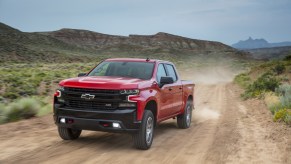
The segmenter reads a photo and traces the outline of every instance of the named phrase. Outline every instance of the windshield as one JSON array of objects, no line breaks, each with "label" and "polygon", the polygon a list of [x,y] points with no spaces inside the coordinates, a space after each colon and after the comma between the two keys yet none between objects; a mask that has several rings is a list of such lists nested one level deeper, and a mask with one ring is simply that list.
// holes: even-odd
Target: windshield
[{"label": "windshield", "polygon": [[109,61],[105,61],[100,64],[89,73],[88,76],[111,76],[128,77],[137,78],[146,80],[151,78],[154,66],[154,63],[142,62],[129,62]]}]

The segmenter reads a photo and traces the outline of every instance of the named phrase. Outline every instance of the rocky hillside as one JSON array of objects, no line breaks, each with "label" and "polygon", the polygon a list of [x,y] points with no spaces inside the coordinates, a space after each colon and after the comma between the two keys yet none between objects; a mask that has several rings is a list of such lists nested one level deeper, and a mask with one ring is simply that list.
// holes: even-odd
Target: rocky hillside
[{"label": "rocky hillside", "polygon": [[6,25],[0,22],[0,62],[21,62],[44,61],[52,62],[57,61],[68,61],[77,60],[88,59],[94,54],[88,50],[79,48],[73,45],[64,42],[55,38],[34,33],[28,33],[22,32]]},{"label": "rocky hillside", "polygon": [[232,58],[245,58],[245,53],[240,52],[233,48],[219,42],[206,41],[187,38],[161,32],[154,35],[139,35],[119,36],[103,34],[86,30],[66,29],[62,29],[57,31],[47,32],[36,32],[32,33],[22,32],[18,30],[1,23],[0,24],[0,62],[30,62],[34,61],[47,62],[55,62],[90,61],[96,59],[114,57],[148,57],[164,59],[175,59],[196,56],[215,55],[224,58],[224,56]]},{"label": "rocky hillside", "polygon": [[103,34],[85,30],[66,29],[62,29],[58,31],[42,33],[43,34],[50,36],[63,41],[67,43],[76,45],[77,46],[87,47],[95,49],[102,49],[115,48],[119,47],[120,48],[124,45],[131,47],[138,47],[144,49],[153,49],[157,48],[168,49],[187,50],[202,51],[234,51],[232,48],[219,42],[206,41],[187,38],[166,33],[161,32],[154,35],[138,35],[120,36]]}]

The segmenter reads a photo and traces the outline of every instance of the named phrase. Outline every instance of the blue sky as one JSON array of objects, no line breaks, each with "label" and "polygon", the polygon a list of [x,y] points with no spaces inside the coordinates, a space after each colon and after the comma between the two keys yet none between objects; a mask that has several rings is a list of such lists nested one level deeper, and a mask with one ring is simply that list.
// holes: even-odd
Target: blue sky
[{"label": "blue sky", "polygon": [[118,35],[139,34],[143,34],[150,35],[159,32],[166,32],[191,38],[198,39],[219,41],[227,44],[231,44],[241,40],[247,39],[250,36],[254,38],[265,38],[270,42],[291,41],[291,0],[46,0],[0,0],[0,22],[7,24],[20,30],[25,32],[44,31],[51,31],[66,28],[85,29],[102,33]]}]

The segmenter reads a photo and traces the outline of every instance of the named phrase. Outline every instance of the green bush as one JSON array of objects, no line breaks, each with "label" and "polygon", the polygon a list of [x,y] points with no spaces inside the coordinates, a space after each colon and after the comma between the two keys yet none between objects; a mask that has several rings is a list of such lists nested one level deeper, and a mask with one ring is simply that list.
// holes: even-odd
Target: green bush
[{"label": "green bush", "polygon": [[17,100],[17,101],[10,104],[9,105],[7,108],[7,120],[10,121],[15,121],[23,119],[27,119],[35,116],[40,108],[40,106],[39,102],[32,98],[24,98]]},{"label": "green bush", "polygon": [[280,103],[276,104],[275,104],[269,107],[269,109],[273,115],[278,111],[281,109],[282,109],[285,107]]},{"label": "green bush", "polygon": [[277,87],[278,87],[280,83],[271,73],[267,72],[261,76],[255,81],[252,84],[248,85],[247,89],[246,90],[242,96],[245,99],[251,98],[258,97],[262,96],[262,94],[268,91],[270,91],[274,92]]},{"label": "green bush", "polygon": [[288,112],[290,113],[286,115],[284,119],[284,123],[285,122],[290,125],[291,125],[291,112]]},{"label": "green bush", "polygon": [[274,72],[278,75],[282,74],[286,69],[286,67],[282,64],[277,64],[273,69]]},{"label": "green bush", "polygon": [[4,104],[0,104],[0,124],[7,122],[6,121],[6,116],[5,109],[5,105]]},{"label": "green bush", "polygon": [[52,113],[53,109],[53,108],[52,104],[48,104],[40,108],[39,112],[38,110],[37,116],[41,116],[48,115],[46,114]]},{"label": "green bush", "polygon": [[234,83],[235,82],[242,87],[245,88],[250,84],[250,80],[251,80],[249,76],[247,74],[243,73],[242,74],[236,75],[234,79]]},{"label": "green bush", "polygon": [[283,121],[287,123],[288,124],[290,124],[291,122],[290,123],[291,119],[290,121],[291,115],[291,109],[288,109],[284,108],[286,109],[281,109],[277,111],[274,115],[274,121]]},{"label": "green bush", "polygon": [[277,88],[276,89],[276,93],[279,95],[280,99],[281,105],[286,108],[291,109],[291,85],[287,84],[283,84],[285,85],[281,85]]},{"label": "green bush", "polygon": [[291,61],[291,55],[289,55],[285,57],[284,60],[287,61]]},{"label": "green bush", "polygon": [[283,84],[285,85],[280,85],[277,89],[276,87],[276,92],[280,99],[280,103],[276,104],[269,108],[272,113],[273,115],[274,113],[274,121],[283,121],[287,123],[287,124],[291,124],[291,85],[287,84]]},{"label": "green bush", "polygon": [[284,96],[288,94],[291,94],[291,85],[287,84],[282,84],[284,85],[281,85],[277,88],[276,88],[275,92],[280,96]]},{"label": "green bush", "polygon": [[10,92],[5,92],[3,95],[4,98],[12,99],[16,99],[20,96],[19,95],[18,93]]}]

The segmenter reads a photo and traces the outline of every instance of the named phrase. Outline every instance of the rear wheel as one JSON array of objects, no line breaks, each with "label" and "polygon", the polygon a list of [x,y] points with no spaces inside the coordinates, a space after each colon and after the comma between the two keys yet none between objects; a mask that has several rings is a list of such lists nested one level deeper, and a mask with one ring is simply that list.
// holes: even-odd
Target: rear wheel
[{"label": "rear wheel", "polygon": [[73,140],[79,138],[80,134],[81,134],[82,130],[72,129],[70,128],[58,127],[58,132],[60,137],[65,140]]},{"label": "rear wheel", "polygon": [[177,123],[178,127],[182,129],[186,129],[190,127],[191,122],[192,118],[192,108],[193,104],[192,101],[187,101],[187,103],[184,110],[184,113],[177,116]]},{"label": "rear wheel", "polygon": [[145,110],[140,129],[139,130],[136,134],[133,134],[133,138],[134,144],[136,148],[146,150],[150,148],[152,144],[154,131],[154,117],[152,112],[148,110]]}]

